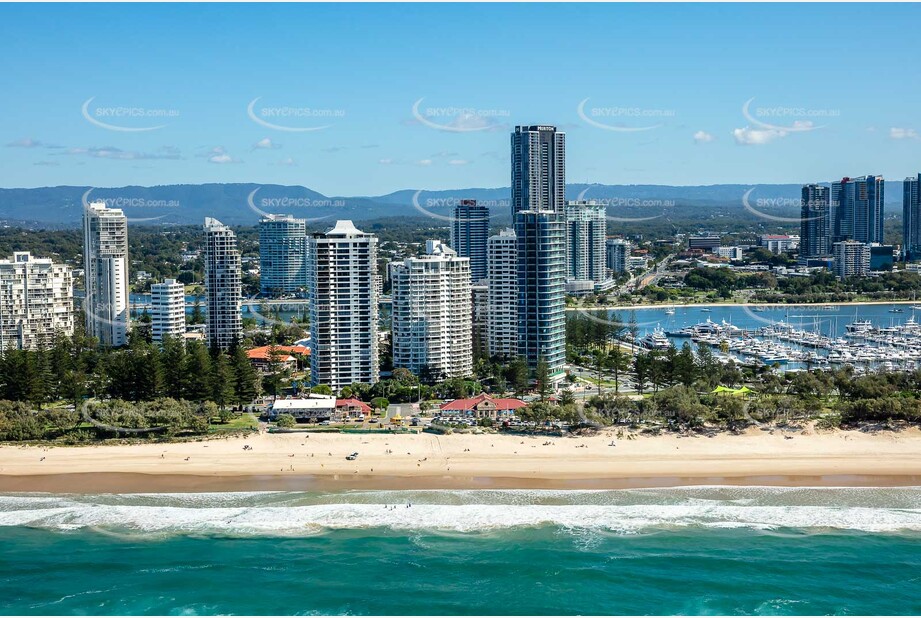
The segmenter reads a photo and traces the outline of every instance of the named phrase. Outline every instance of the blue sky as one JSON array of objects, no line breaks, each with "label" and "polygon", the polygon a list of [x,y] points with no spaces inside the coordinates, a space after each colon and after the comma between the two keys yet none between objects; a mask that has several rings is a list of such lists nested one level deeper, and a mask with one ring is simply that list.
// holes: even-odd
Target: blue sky
[{"label": "blue sky", "polygon": [[895,181],[921,170],[921,49],[912,31],[921,21],[918,5],[624,5],[399,5],[4,5],[0,6],[0,53],[6,62],[0,78],[0,165],[3,187],[241,182],[301,184],[329,195],[377,195],[404,188],[441,189],[508,185],[508,131],[516,124],[554,124],[567,132],[568,181],[631,184],[800,183],[878,172]]}]

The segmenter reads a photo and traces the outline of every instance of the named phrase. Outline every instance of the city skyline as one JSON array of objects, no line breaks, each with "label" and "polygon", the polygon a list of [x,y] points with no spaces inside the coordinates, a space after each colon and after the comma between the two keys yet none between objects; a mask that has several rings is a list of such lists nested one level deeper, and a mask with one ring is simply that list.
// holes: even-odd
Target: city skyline
[{"label": "city skyline", "polygon": [[[809,183],[872,170],[891,180],[915,174],[921,147],[915,113],[921,93],[902,77],[913,65],[912,41],[897,35],[898,24],[918,18],[918,7],[885,5],[863,15],[864,44],[859,51],[835,34],[851,19],[833,6],[789,6],[782,16],[766,7],[742,6],[728,13],[715,6],[679,6],[664,14],[655,7],[591,5],[572,12],[554,5],[494,7],[490,20],[476,21],[476,7],[422,7],[405,16],[387,7],[368,7],[356,19],[370,34],[348,47],[337,45],[352,29],[347,7],[290,6],[285,20],[276,20],[277,7],[172,7],[165,9],[126,7],[115,17],[100,7],[61,7],[66,32],[46,25],[37,6],[6,9],[9,34],[0,44],[9,55],[31,50],[8,74],[17,94],[0,104],[1,111],[18,122],[0,135],[0,161],[21,187],[73,184],[109,186],[220,182],[255,182],[305,185],[329,195],[374,195],[409,187],[506,186],[505,135],[514,125],[553,120],[574,145],[568,163],[570,181],[627,184]],[[532,26],[580,30],[581,49],[534,50],[518,43],[523,35],[510,28],[526,12]],[[553,73],[559,84],[552,97],[530,97],[507,79],[507,69],[525,66],[526,54]],[[880,99],[876,90],[834,97],[829,84],[860,71],[871,71],[878,83],[904,83],[897,97]],[[411,62],[418,70],[384,79],[362,60],[372,48],[378,63]],[[109,24],[106,46],[89,46],[77,39],[104,15]],[[138,39],[125,24],[139,20],[171,27],[142,34]],[[291,35],[301,16],[317,29],[310,38]],[[480,42],[473,58],[461,41],[475,26]],[[200,58],[190,53],[201,44],[226,51],[219,57]],[[195,16],[221,21],[214,33],[198,31]],[[709,73],[701,68],[729,63],[735,69]],[[805,40],[785,51],[775,42]],[[275,38],[285,41],[285,53],[273,51]],[[306,80],[295,86],[288,77],[295,72]],[[107,56],[111,47],[121,50],[117,62]],[[809,63],[792,63],[808,51]],[[457,88],[463,82],[476,83],[477,89]]]},{"label": "city skyline", "polygon": [[816,615],[921,615],[914,575],[921,569],[921,95],[912,26],[921,19],[921,0],[905,3],[353,2],[0,3],[4,96],[0,101],[0,276],[0,591],[9,615]]}]

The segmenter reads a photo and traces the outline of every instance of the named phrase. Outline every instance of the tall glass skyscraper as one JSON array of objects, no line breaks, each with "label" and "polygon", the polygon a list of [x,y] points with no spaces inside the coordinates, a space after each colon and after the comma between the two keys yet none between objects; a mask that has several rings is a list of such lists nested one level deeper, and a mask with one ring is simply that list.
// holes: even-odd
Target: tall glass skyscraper
[{"label": "tall glass skyscraper", "polygon": [[476,200],[462,200],[454,209],[450,233],[450,245],[459,257],[469,258],[470,266],[470,274],[472,282],[479,282],[487,276],[487,243],[489,235],[489,209],[485,206],[478,205]]},{"label": "tall glass skyscraper", "polygon": [[512,206],[518,251],[518,353],[533,369],[541,359],[548,364],[551,374],[561,374],[565,360],[565,292],[566,266],[565,209],[565,135],[551,125],[517,126],[511,136],[512,186]]},{"label": "tall glass skyscraper", "polygon": [[306,221],[289,215],[269,215],[259,220],[260,290],[263,295],[272,296],[294,293],[306,287],[306,254],[307,246]]},{"label": "tall glass skyscraper", "polygon": [[903,186],[903,258],[908,261],[921,259],[921,173],[916,177],[909,177],[905,179]]},{"label": "tall glass skyscraper", "polygon": [[799,254],[801,258],[811,258],[830,255],[832,250],[831,240],[830,195],[830,188],[815,184],[802,186],[801,227]]},{"label": "tall glass skyscraper", "polygon": [[832,234],[833,242],[853,240],[867,244],[872,243],[883,243],[884,189],[884,179],[880,176],[869,175],[856,178],[845,177],[840,181],[832,183],[830,194],[832,207],[834,214]]},{"label": "tall glass skyscraper", "polygon": [[530,367],[536,367],[540,360],[546,361],[552,373],[561,373],[565,360],[565,221],[562,212],[524,210],[516,214],[516,233],[518,245],[518,355],[526,360]]},{"label": "tall glass skyscraper", "polygon": [[555,126],[534,125],[516,127],[511,136],[511,205],[513,214],[523,210],[563,212],[565,203],[565,134],[557,131]]}]

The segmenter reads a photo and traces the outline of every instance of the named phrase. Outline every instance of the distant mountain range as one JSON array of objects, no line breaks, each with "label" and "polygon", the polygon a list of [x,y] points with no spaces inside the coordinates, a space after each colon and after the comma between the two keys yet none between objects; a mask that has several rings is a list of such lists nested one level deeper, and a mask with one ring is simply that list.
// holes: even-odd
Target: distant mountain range
[{"label": "distant mountain range", "polygon": [[[79,225],[83,202],[103,199],[111,206],[123,208],[131,224],[200,224],[207,215],[230,225],[253,225],[263,213],[288,214],[310,219],[348,218],[356,221],[392,217],[448,217],[455,203],[462,199],[475,199],[488,206],[500,221],[509,211],[509,188],[473,188],[437,191],[407,189],[380,196],[326,196],[303,186],[265,185],[246,183],[226,184],[168,185],[149,187],[133,186],[106,188],[63,186],[28,189],[0,189],[0,221],[7,225],[17,225],[64,228]],[[610,215],[618,207],[634,216],[645,207],[655,208],[662,204],[679,212],[702,206],[717,206],[744,209],[743,198],[750,189],[749,204],[792,214],[801,191],[801,184],[725,185],[691,186],[571,184],[567,188],[567,198],[605,200]],[[888,181],[887,186],[887,208],[889,215],[901,207],[901,182]]]}]

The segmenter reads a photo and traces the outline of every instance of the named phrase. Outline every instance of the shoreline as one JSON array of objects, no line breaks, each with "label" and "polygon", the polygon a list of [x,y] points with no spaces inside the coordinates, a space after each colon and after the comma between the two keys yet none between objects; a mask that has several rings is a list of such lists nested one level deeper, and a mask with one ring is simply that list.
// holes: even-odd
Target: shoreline
[{"label": "shoreline", "polygon": [[879,301],[868,301],[825,302],[809,303],[755,303],[751,302],[743,303],[738,302],[716,303],[712,302],[706,303],[685,303],[681,304],[663,303],[632,305],[613,305],[582,307],[566,307],[566,311],[624,310],[645,310],[663,308],[727,307],[800,307],[833,306],[859,306],[913,304],[921,304],[921,300],[887,300]]},{"label": "shoreline", "polygon": [[[808,429],[789,431],[752,428],[741,434],[635,436],[617,438],[615,429],[590,436],[560,437],[458,434],[446,435],[264,434],[194,442],[67,447],[0,446],[0,492],[103,493],[142,493],[226,491],[324,491],[410,489],[612,489],[698,485],[740,485],[808,487],[921,486],[921,428],[910,428],[899,432],[815,431]],[[345,459],[352,452],[360,452],[356,460]]]},{"label": "shoreline", "polygon": [[659,489],[700,487],[843,488],[874,488],[921,487],[921,475],[762,475],[740,476],[662,476],[565,479],[500,477],[328,475],[297,475],[209,476],[103,472],[47,475],[0,476],[0,493],[99,494],[174,494],[296,491],[301,492],[484,490],[600,490]]}]

